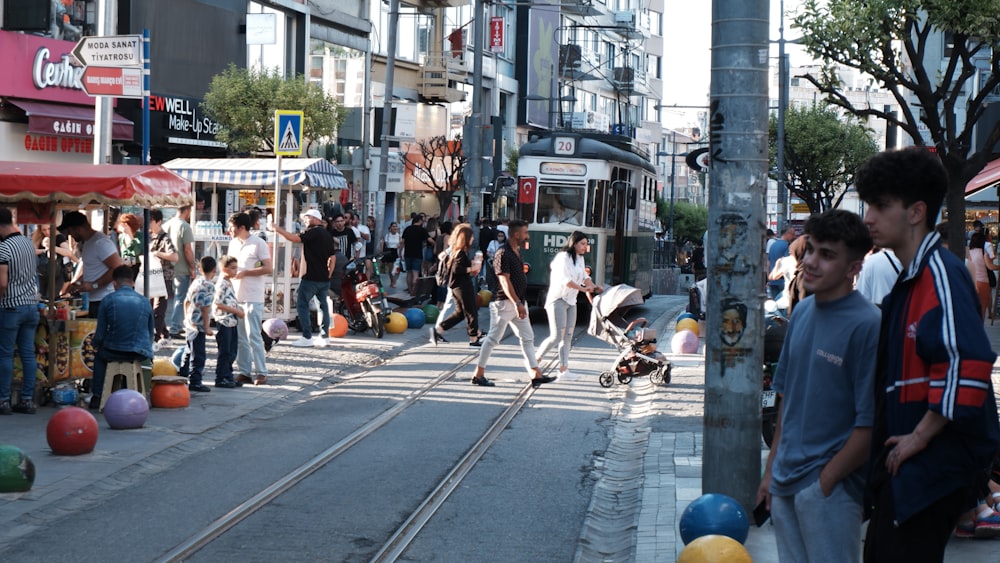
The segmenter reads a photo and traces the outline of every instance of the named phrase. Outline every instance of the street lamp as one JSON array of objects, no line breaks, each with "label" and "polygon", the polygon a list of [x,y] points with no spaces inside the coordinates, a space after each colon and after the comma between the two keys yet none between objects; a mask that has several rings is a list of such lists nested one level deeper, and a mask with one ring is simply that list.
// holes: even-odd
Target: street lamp
[{"label": "street lamp", "polygon": [[674,233],[674,209],[675,193],[676,159],[677,156],[686,156],[687,153],[676,153],[676,130],[672,130],[671,141],[671,152],[665,152],[663,151],[657,152],[657,156],[669,156],[671,160],[670,192],[669,207],[668,250],[669,255],[668,260],[671,265],[675,265],[675,258],[673,250],[675,244]]}]

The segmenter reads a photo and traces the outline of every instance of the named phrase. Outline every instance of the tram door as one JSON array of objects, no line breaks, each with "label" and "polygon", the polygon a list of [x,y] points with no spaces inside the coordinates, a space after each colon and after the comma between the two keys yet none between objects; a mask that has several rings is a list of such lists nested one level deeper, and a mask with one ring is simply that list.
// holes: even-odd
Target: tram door
[{"label": "tram door", "polygon": [[613,217],[614,223],[613,263],[612,274],[612,284],[620,284],[626,279],[625,272],[628,261],[626,257],[627,197],[631,184],[629,171],[621,168],[615,168],[612,174],[612,201],[610,217]]}]

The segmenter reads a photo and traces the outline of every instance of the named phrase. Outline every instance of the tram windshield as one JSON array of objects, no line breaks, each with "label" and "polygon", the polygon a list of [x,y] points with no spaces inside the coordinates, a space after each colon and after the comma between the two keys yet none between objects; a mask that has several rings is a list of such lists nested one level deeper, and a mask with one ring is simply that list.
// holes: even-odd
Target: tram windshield
[{"label": "tram windshield", "polygon": [[539,195],[536,222],[541,223],[554,223],[570,225],[581,225],[583,221],[584,193],[582,187],[572,186],[547,186],[543,185]]}]

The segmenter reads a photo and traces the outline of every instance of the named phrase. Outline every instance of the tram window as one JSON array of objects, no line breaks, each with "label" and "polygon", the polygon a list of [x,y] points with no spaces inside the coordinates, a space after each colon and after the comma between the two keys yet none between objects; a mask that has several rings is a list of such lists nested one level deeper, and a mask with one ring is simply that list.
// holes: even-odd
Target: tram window
[{"label": "tram window", "polygon": [[589,191],[591,196],[588,200],[588,207],[586,215],[587,219],[587,226],[602,228],[606,214],[608,191],[608,181],[591,180],[589,184]]},{"label": "tram window", "polygon": [[580,225],[583,212],[583,195],[581,189],[574,187],[547,187],[543,186],[541,195],[538,202],[538,222],[551,223],[558,223],[572,225]]}]

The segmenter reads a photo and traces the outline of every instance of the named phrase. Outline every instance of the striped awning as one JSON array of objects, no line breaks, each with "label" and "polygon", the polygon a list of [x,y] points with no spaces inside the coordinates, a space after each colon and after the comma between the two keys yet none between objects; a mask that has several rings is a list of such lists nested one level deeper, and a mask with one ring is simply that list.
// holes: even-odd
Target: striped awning
[{"label": "striped awning", "polygon": [[[277,164],[276,159],[214,159],[182,158],[165,162],[163,166],[190,181],[245,186],[274,186]],[[281,160],[281,185],[286,186],[305,186],[322,189],[344,189],[348,186],[344,175],[328,160],[317,158],[305,159],[297,158],[287,158]]]}]

